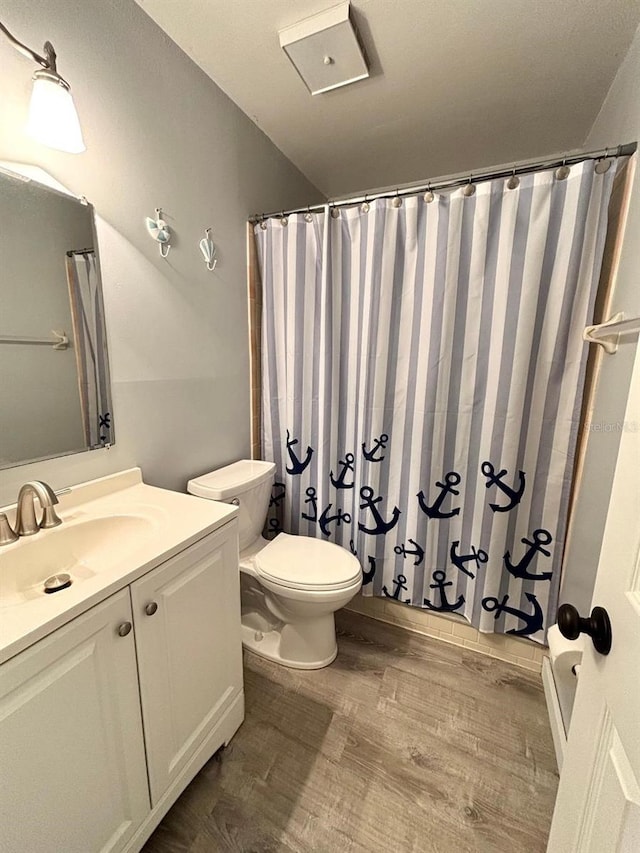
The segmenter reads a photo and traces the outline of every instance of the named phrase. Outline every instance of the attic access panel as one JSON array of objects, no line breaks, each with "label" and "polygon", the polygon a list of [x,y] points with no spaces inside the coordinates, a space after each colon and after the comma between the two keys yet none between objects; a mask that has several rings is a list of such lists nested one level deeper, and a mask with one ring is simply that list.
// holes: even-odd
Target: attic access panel
[{"label": "attic access panel", "polygon": [[320,94],[366,78],[369,74],[365,58],[349,15],[349,1],[305,19],[297,24],[285,28],[279,31],[280,44],[312,95]]}]

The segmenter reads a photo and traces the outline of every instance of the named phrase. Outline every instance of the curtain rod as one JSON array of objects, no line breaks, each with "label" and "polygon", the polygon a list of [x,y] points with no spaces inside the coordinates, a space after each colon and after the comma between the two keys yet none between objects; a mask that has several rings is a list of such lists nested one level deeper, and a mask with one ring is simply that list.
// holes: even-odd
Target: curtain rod
[{"label": "curtain rod", "polygon": [[73,250],[69,250],[65,253],[68,257],[72,257],[73,255],[94,253],[94,248],[86,248],[84,249]]},{"label": "curtain rod", "polygon": [[611,156],[620,157],[633,155],[637,149],[637,141],[609,148],[567,155],[560,155],[543,160],[521,161],[509,167],[496,167],[469,173],[461,173],[437,178],[417,184],[398,188],[389,187],[369,192],[353,197],[338,199],[328,199],[326,202],[305,207],[259,214],[250,217],[249,222],[255,224],[266,218],[288,216],[293,214],[322,211],[327,205],[331,207],[341,207],[382,198],[391,198],[410,195],[429,190],[449,189],[476,181],[492,180],[535,171],[540,171],[564,165],[572,165],[589,159],[593,160]]}]

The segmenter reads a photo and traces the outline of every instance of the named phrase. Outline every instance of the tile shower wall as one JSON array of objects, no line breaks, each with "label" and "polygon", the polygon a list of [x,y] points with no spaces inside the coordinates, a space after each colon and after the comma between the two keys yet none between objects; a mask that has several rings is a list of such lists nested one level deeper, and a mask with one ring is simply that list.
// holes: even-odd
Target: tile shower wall
[{"label": "tile shower wall", "polygon": [[546,648],[522,639],[501,635],[480,633],[460,618],[435,615],[379,597],[365,597],[358,595],[347,605],[347,609],[453,644],[502,660],[507,661],[532,671],[540,672],[543,658],[547,652]]}]

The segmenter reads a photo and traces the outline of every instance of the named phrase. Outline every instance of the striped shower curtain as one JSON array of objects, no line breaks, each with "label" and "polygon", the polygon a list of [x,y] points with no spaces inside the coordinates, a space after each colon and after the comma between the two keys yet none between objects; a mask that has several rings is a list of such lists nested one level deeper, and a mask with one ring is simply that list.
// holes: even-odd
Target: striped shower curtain
[{"label": "striped shower curtain", "polygon": [[105,446],[114,441],[110,394],[110,387],[104,312],[99,274],[94,250],[69,251],[65,257],[74,335],[74,339],[85,444],[90,448]]},{"label": "striped shower curtain", "polygon": [[505,632],[543,642],[555,614],[586,357],[582,331],[591,316],[599,277],[615,163],[603,174],[584,160],[563,181],[551,170],[521,175],[518,187],[501,178],[478,183],[473,194],[455,191],[373,201],[367,205],[268,219],[255,227],[263,286],[263,456],[278,465],[268,529],[310,535],[339,543],[359,556],[363,572],[363,593],[383,596],[436,613],[458,613],[483,632]]}]

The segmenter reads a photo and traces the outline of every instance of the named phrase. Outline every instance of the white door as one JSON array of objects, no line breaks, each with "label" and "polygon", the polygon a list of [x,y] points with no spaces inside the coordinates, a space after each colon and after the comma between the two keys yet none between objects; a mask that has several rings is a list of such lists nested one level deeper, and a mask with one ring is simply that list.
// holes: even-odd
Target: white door
[{"label": "white door", "polygon": [[612,625],[612,646],[608,657],[598,654],[589,640],[581,669],[548,846],[548,853],[638,853],[640,849],[640,345],[637,352],[613,486],[592,605],[606,608]]},{"label": "white door", "polygon": [[[113,596],[2,665],[0,669],[0,851],[8,853],[110,853],[123,850],[150,810],[138,690],[136,660],[128,589]],[[124,624],[129,626],[129,633],[121,637],[117,630]]]},{"label": "white door", "polygon": [[224,712],[242,689],[242,673],[237,524],[233,521],[135,582],[131,586],[150,786],[152,802],[155,806],[171,782],[178,776]]}]

